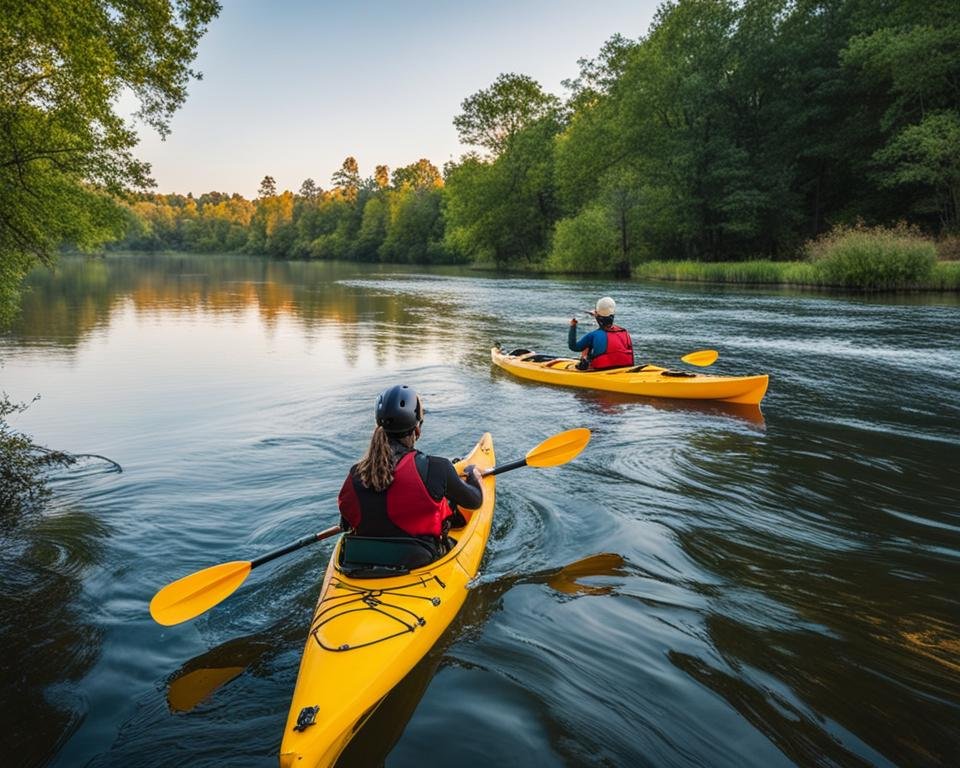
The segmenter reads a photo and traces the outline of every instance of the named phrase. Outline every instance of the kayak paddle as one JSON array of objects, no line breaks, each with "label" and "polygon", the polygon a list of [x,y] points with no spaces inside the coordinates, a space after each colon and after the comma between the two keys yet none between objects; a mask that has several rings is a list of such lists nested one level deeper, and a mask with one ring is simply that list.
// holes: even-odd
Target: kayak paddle
[{"label": "kayak paddle", "polygon": [[[341,532],[340,526],[333,526],[250,561],[234,561],[213,566],[183,577],[161,588],[150,601],[150,614],[157,623],[168,626],[192,619],[210,609],[231,595],[245,580],[253,568]],[[486,470],[483,476],[494,475],[524,466],[543,467],[556,466],[570,461],[581,452],[590,439],[590,429],[576,428],[554,435],[530,450],[523,459]]]},{"label": "kayak paddle", "polygon": [[698,366],[705,367],[711,365],[718,359],[719,355],[716,350],[701,350],[684,355],[681,359],[682,362]]},{"label": "kayak paddle", "polygon": [[591,431],[586,428],[575,428],[557,434],[544,441],[529,451],[523,459],[493,467],[482,472],[483,477],[495,475],[524,466],[541,467],[557,466],[566,463],[576,457],[590,441]]},{"label": "kayak paddle", "polygon": [[157,623],[169,626],[191,619],[205,612],[225,599],[241,585],[253,568],[308,545],[335,535],[341,531],[338,525],[303,538],[293,543],[250,561],[234,561],[209,567],[181,578],[160,589],[150,602],[150,614]]}]

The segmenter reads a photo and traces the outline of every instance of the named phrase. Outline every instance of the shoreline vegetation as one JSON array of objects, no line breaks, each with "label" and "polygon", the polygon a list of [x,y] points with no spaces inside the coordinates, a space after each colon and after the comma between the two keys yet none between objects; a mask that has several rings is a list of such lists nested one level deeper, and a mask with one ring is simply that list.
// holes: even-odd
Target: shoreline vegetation
[{"label": "shoreline vegetation", "polygon": [[[402,167],[363,169],[350,155],[324,187],[308,176],[294,193],[266,174],[254,199],[219,191],[185,195],[152,193],[148,166],[133,157],[138,135],[115,110],[113,95],[128,87],[141,97],[142,119],[164,136],[196,73],[190,67],[198,41],[220,10],[215,0],[181,0],[179,13],[149,15],[132,6],[121,16],[100,0],[82,24],[76,10],[53,25],[46,0],[9,19],[22,43],[0,54],[7,71],[23,75],[0,99],[10,138],[0,148],[0,326],[14,315],[21,281],[30,265],[51,264],[60,249],[165,250],[397,264],[460,264],[506,272],[607,275],[752,284],[786,284],[862,290],[959,290],[955,267],[941,260],[960,256],[960,30],[954,0],[836,0],[814,4],[721,0],[665,0],[645,33],[631,39],[615,33],[592,58],[578,59],[558,96],[525,74],[507,72],[463,100],[452,122],[467,152],[439,168],[425,157]],[[889,234],[908,231],[923,247]],[[859,243],[872,232],[880,246]],[[115,34],[118,25],[135,43]],[[53,68],[48,51],[59,51]]]},{"label": "shoreline vegetation", "polygon": [[[653,260],[634,262],[626,279],[681,283],[805,288],[819,291],[864,292],[922,291],[931,292],[960,292],[960,260],[951,259],[960,249],[960,238],[950,238],[937,242],[925,237],[915,228],[902,224],[892,228],[866,226],[860,223],[852,227],[838,227],[820,238],[807,243],[802,258],[789,260],[753,259],[738,261]],[[547,260],[537,264],[513,264],[506,267],[489,262],[470,263],[442,261],[436,263],[463,266],[479,272],[537,275],[597,277],[601,272],[557,268]],[[384,261],[376,261],[385,266],[429,266],[432,262]],[[195,253],[193,249],[128,249],[133,252]],[[237,248],[236,255],[259,255]],[[315,260],[301,255],[297,260]]]},{"label": "shoreline vegetation", "polygon": [[662,3],[647,33],[635,39],[613,35],[592,59],[579,59],[577,76],[564,82],[565,96],[551,94],[525,74],[507,73],[463,100],[453,123],[463,144],[476,148],[438,168],[426,157],[403,167],[360,169],[354,156],[346,158],[325,187],[307,177],[296,192],[281,189],[268,174],[254,199],[215,191],[199,195],[131,193],[124,202],[125,228],[114,249],[256,254],[282,259],[318,259],[393,264],[457,264],[509,273],[604,275],[664,280],[814,287],[829,290],[960,290],[956,267],[947,260],[960,257],[960,67],[960,28],[952,1],[889,3],[878,0],[840,0],[815,4],[745,3],[732,0],[675,0]]},{"label": "shoreline vegetation", "polygon": [[[936,243],[903,224],[893,228],[877,227],[870,228],[859,224],[850,228],[840,227],[805,245],[805,260],[776,261],[765,259],[736,262],[652,261],[635,264],[633,277],[664,281],[748,285],[770,285],[835,290],[872,291],[924,290],[929,291],[960,291],[960,261],[941,260]],[[956,246],[953,240],[944,242],[944,251]]]}]

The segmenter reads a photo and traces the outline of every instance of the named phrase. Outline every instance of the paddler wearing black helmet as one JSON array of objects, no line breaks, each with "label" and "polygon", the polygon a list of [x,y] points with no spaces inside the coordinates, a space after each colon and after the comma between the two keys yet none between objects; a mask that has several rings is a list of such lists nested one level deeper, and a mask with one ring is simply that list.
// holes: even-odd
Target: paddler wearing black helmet
[{"label": "paddler wearing black helmet", "polygon": [[414,537],[432,548],[434,558],[442,556],[448,549],[447,531],[467,524],[467,518],[459,511],[478,509],[483,503],[483,489],[479,470],[471,466],[465,469],[466,482],[459,476],[450,459],[423,454],[414,447],[421,434],[424,416],[422,400],[416,390],[407,385],[394,385],[382,391],[377,398],[375,410],[376,425],[365,455],[350,470],[338,497],[342,527],[353,535],[363,537]]}]

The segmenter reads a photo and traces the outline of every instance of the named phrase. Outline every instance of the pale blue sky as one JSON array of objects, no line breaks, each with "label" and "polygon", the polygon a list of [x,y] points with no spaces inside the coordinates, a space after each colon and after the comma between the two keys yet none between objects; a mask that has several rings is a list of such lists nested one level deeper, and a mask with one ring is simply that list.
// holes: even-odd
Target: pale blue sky
[{"label": "pale blue sky", "polygon": [[191,84],[187,103],[172,119],[172,135],[164,142],[146,128],[137,155],[151,163],[159,192],[199,193],[215,190],[254,196],[264,174],[274,175],[279,187],[296,191],[307,176],[327,189],[331,176],[348,154],[357,157],[363,177],[371,175],[376,164],[385,163],[392,169],[426,157],[439,167],[464,152],[452,123],[463,99],[492,83],[501,72],[516,72],[532,76],[548,91],[564,97],[561,80],[577,76],[577,58],[595,58],[605,40],[617,32],[634,39],[646,33],[658,3],[653,0],[491,0],[469,3],[422,0],[284,1],[222,0],[223,9],[201,42],[195,68],[203,72],[203,80]]}]

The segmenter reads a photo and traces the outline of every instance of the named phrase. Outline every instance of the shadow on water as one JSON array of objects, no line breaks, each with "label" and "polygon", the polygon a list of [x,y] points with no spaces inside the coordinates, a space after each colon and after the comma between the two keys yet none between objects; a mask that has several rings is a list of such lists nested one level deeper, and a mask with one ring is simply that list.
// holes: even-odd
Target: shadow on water
[{"label": "shadow on water", "polygon": [[698,400],[677,400],[643,397],[611,392],[584,390],[575,390],[575,397],[581,402],[605,415],[619,415],[636,406],[646,406],[660,411],[694,415],[718,416],[736,419],[761,429],[766,426],[760,406]]},{"label": "shadow on water", "polygon": [[4,639],[0,666],[4,693],[0,709],[2,727],[2,753],[7,766],[35,766],[47,763],[79,725],[85,714],[85,703],[72,692],[69,684],[82,678],[99,658],[103,633],[89,617],[94,612],[82,593],[83,578],[102,559],[102,543],[108,528],[80,509],[48,509],[30,511],[16,519],[1,519],[0,569],[4,583],[0,596],[0,633]]},{"label": "shadow on water", "polygon": [[[616,586],[608,583],[594,584],[583,580],[594,578],[625,576],[631,569],[622,556],[611,553],[603,553],[579,560],[561,568],[548,569],[533,574],[511,576],[476,585],[470,592],[464,607],[438,643],[385,698],[344,752],[337,764],[341,768],[358,768],[381,765],[400,738],[436,672],[447,660],[445,655],[463,634],[481,627],[491,612],[495,611],[508,591],[519,584],[544,584],[566,599],[591,595],[610,595]],[[170,713],[187,713],[216,695],[218,691],[244,673],[260,675],[268,669],[271,658],[282,649],[295,646],[304,634],[304,628],[286,621],[276,623],[263,631],[227,641],[188,661],[168,679],[166,700]]]}]

